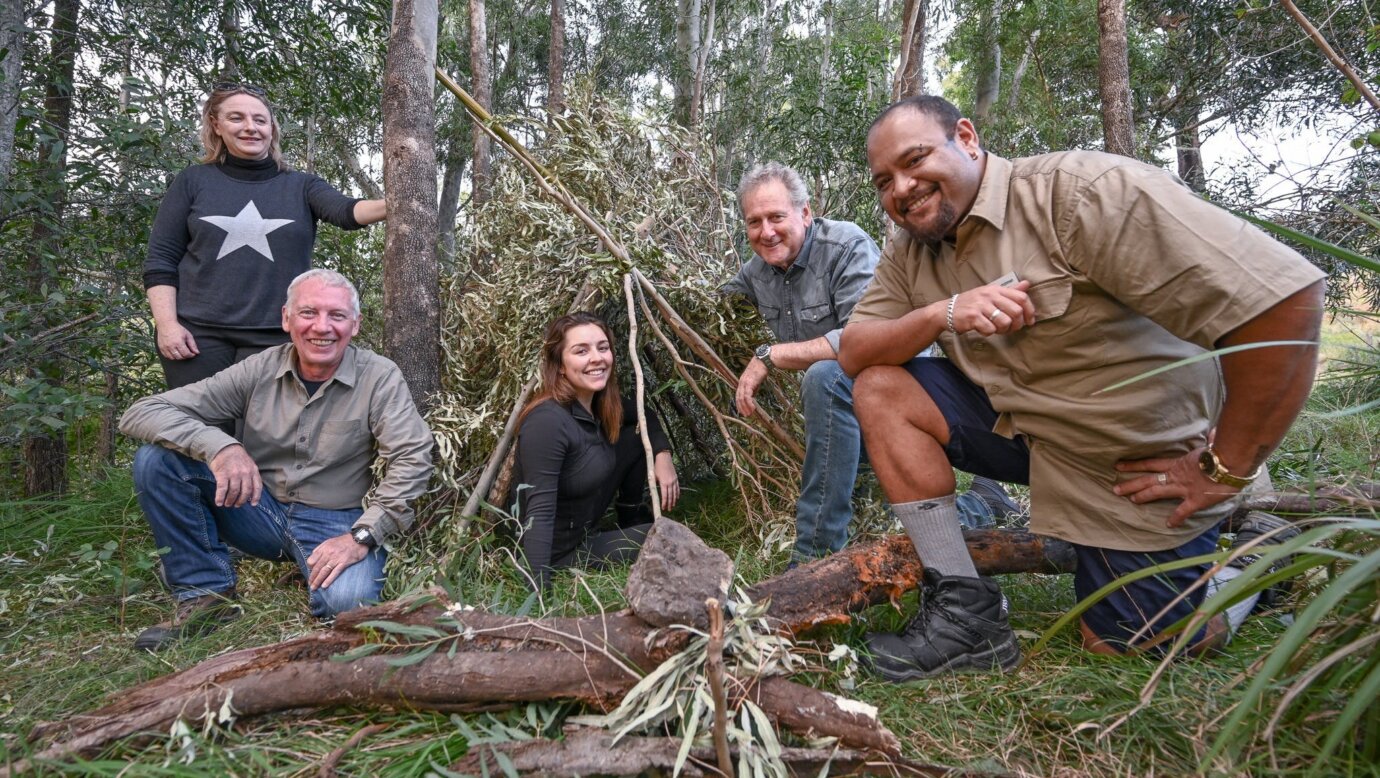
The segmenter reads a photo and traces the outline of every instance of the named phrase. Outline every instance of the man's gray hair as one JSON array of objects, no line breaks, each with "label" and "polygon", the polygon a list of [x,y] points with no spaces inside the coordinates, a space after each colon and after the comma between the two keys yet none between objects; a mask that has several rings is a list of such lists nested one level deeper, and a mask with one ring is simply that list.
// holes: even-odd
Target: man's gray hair
[{"label": "man's gray hair", "polygon": [[745,197],[764,184],[774,181],[781,183],[786,189],[792,206],[802,208],[809,204],[809,194],[803,179],[793,168],[778,162],[768,162],[752,167],[741,179],[737,189],[738,204],[741,213]]},{"label": "man's gray hair", "polygon": [[310,280],[318,280],[326,286],[348,289],[350,296],[350,303],[353,316],[358,319],[361,315],[361,310],[359,293],[351,281],[339,272],[323,268],[315,268],[298,275],[288,286],[286,298],[286,306],[291,313],[298,288],[304,283]]}]

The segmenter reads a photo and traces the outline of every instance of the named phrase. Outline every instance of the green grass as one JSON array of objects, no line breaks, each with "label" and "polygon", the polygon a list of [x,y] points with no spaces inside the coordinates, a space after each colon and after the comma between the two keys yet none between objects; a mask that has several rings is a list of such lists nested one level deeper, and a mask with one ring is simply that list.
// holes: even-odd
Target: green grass
[{"label": "green grass", "polygon": [[[282,640],[318,628],[306,613],[304,592],[275,582],[286,567],[251,560],[240,567],[245,619],[158,657],[131,650],[138,631],[167,616],[171,602],[152,576],[153,543],[134,501],[127,472],[115,470],[84,481],[61,502],[0,502],[0,764],[30,752],[25,736],[33,725],[95,708],[130,685],[186,667],[224,651]],[[1276,618],[1254,618],[1221,657],[1174,663],[1147,704],[1139,696],[1157,665],[1147,658],[1098,658],[1083,652],[1072,629],[1060,634],[1016,674],[949,677],[900,687],[877,681],[864,671],[816,670],[801,680],[874,704],[913,757],[930,762],[1031,775],[1181,775],[1195,772],[1258,662],[1285,630]],[[93,761],[39,766],[40,775],[314,775],[324,758],[364,726],[387,725],[343,756],[341,774],[420,776],[453,762],[467,748],[464,730],[444,714],[334,709],[259,717],[213,735],[153,733],[142,741],[117,744]],[[620,609],[626,570],[561,574],[542,602],[530,596],[503,543],[484,533],[460,542],[445,521],[436,521],[427,537],[402,547],[391,565],[390,594],[440,582],[471,603],[508,613],[571,615]],[[1355,387],[1323,383],[1272,466],[1279,481],[1303,484],[1317,479],[1374,478],[1380,412],[1326,417],[1354,399]],[[738,561],[740,574],[752,581],[780,571],[787,557],[776,525],[790,516],[773,517],[765,531],[747,524],[735,491],[725,483],[695,483],[673,515]],[[1277,732],[1273,740],[1250,739],[1210,765],[1213,775],[1290,775],[1310,767],[1324,734],[1306,721]],[[1012,603],[1013,625],[1027,648],[1075,603],[1068,576],[1006,576],[1002,583]],[[858,648],[867,629],[897,629],[915,606],[913,594],[898,609],[875,607],[856,622],[811,636],[823,652],[838,641]],[[475,732],[528,730],[567,711],[547,705],[464,719]],[[1341,753],[1326,765],[1323,774],[1380,776],[1380,769]],[[861,511],[869,534],[887,528],[874,496]]]}]

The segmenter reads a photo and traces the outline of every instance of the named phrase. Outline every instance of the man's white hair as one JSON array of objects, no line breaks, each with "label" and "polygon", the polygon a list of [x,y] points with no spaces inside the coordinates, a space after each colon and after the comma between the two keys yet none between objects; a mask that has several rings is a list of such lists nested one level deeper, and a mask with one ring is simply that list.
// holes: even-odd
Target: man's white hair
[{"label": "man's white hair", "polygon": [[290,313],[293,309],[299,286],[310,280],[318,280],[328,287],[343,288],[349,290],[351,310],[354,318],[359,318],[361,314],[360,298],[357,290],[351,281],[340,273],[333,270],[322,268],[317,268],[306,271],[294,278],[287,288],[286,306]]},{"label": "man's white hair", "polygon": [[792,206],[802,208],[809,204],[809,194],[803,179],[793,168],[778,162],[768,162],[752,167],[741,179],[737,189],[738,204],[741,212],[745,197],[761,186],[772,181],[777,181],[785,187]]}]

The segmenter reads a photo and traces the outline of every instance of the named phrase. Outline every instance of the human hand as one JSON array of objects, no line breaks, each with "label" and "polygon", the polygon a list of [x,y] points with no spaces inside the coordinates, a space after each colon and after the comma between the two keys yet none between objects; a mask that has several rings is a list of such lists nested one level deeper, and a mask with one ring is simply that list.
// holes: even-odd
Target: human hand
[{"label": "human hand", "polygon": [[1158,500],[1179,498],[1181,502],[1165,523],[1170,528],[1179,527],[1190,516],[1199,511],[1225,501],[1239,492],[1239,488],[1211,481],[1199,465],[1199,457],[1204,448],[1197,448],[1180,457],[1117,462],[1117,472],[1147,473],[1113,486],[1113,492],[1137,504]]},{"label": "human hand", "polygon": [[347,533],[328,539],[317,546],[307,560],[309,590],[314,590],[329,587],[345,569],[365,558],[370,550],[366,546],[355,541],[351,534]]},{"label": "human hand", "polygon": [[954,302],[952,320],[953,330],[957,333],[974,331],[984,336],[989,336],[1012,333],[1035,323],[1035,310],[1027,292],[1031,285],[1029,281],[1022,281],[1012,286],[1005,287],[994,284],[985,285],[959,294]]},{"label": "human hand", "polygon": [[176,361],[189,359],[199,354],[199,350],[194,337],[185,327],[175,321],[165,326],[156,326],[156,333],[157,347],[160,354],[167,359]]},{"label": "human hand", "polygon": [[257,465],[247,453],[243,446],[237,443],[224,448],[213,457],[209,465],[216,482],[215,505],[223,507],[240,507],[246,502],[257,506],[262,492],[262,481]]},{"label": "human hand", "polygon": [[659,452],[654,459],[654,473],[656,482],[659,488],[662,512],[669,512],[679,500],[680,490],[677,473],[674,466],[670,452]]},{"label": "human hand", "polygon": [[750,361],[738,380],[735,396],[735,402],[738,412],[745,417],[750,417],[756,413],[755,393],[768,374],[768,368],[763,362],[754,356]]}]

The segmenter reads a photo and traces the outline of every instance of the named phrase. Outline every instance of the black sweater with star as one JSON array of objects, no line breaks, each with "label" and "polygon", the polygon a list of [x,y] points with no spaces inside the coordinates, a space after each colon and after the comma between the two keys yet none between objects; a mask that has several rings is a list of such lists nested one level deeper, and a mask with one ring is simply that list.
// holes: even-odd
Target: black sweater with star
[{"label": "black sweater with star", "polygon": [[181,171],[174,179],[160,205],[151,233],[144,270],[144,288],[165,285],[176,286],[178,317],[205,326],[235,329],[279,327],[287,286],[293,278],[310,268],[317,221],[325,221],[349,230],[360,228],[352,213],[357,199],[345,196],[317,176],[295,171],[280,171],[272,160],[252,161],[229,157],[225,163],[195,165]]}]

